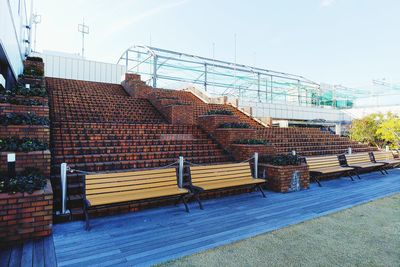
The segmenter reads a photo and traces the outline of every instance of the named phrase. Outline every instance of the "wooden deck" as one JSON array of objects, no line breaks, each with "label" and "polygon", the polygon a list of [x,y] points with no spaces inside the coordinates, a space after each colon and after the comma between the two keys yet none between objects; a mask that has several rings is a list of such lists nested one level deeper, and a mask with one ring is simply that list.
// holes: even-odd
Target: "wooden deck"
[{"label": "wooden deck", "polygon": [[[379,173],[361,175],[363,179],[352,182],[348,177],[329,181],[323,181],[323,187],[319,187],[313,184],[311,189],[293,193],[284,194],[268,192],[265,199],[257,192],[204,201],[205,211],[200,210],[195,203],[191,203],[191,213],[185,213],[183,205],[178,207],[170,206],[133,213],[92,219],[92,230],[88,232],[84,231],[84,223],[80,221],[55,225],[53,237],[58,266],[147,266],[198,252],[294,224],[379,198],[400,192],[400,169],[391,170],[389,175],[384,176]],[[22,251],[12,253],[23,258],[24,246]]]}]

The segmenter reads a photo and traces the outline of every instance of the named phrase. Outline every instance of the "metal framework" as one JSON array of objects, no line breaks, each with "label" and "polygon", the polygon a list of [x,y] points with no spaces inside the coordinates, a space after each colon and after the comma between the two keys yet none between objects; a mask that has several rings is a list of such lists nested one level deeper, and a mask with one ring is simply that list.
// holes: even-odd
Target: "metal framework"
[{"label": "metal framework", "polygon": [[152,86],[172,89],[193,86],[201,87],[212,96],[231,96],[243,99],[267,103],[291,103],[303,106],[328,106],[336,108],[351,108],[353,104],[353,96],[347,93],[345,88],[333,86],[329,87],[323,86],[302,76],[224,61],[142,45],[137,45],[129,48],[122,54],[117,63],[126,66],[127,72],[140,74],[147,83]]}]

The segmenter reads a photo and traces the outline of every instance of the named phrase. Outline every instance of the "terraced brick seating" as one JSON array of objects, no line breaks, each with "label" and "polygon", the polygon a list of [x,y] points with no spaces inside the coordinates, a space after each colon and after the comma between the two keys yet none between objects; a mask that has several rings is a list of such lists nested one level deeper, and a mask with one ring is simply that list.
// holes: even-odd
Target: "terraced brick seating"
[{"label": "terraced brick seating", "polygon": [[189,212],[185,197],[189,192],[187,189],[178,187],[177,182],[176,168],[166,168],[168,169],[148,170],[144,171],[126,172],[102,174],[85,175],[85,182],[84,207],[86,222],[86,230],[90,230],[89,208],[100,208],[105,206],[116,205],[126,202],[138,201],[148,199],[171,197],[178,198],[182,200],[185,206],[187,212]]},{"label": "terraced brick seating", "polygon": [[[48,86],[50,97],[52,164],[52,176],[56,201],[55,210],[59,208],[60,190],[59,179],[60,164],[66,162],[71,168],[87,172],[113,172],[123,170],[138,170],[158,167],[167,165],[176,161],[179,156],[183,156],[188,160],[199,164],[222,163],[231,161],[231,157],[227,154],[197,126],[189,125],[172,125],[167,123],[163,117],[152,105],[147,99],[133,98],[126,94],[122,86],[110,84],[48,78]],[[69,197],[68,206],[71,210],[74,218],[82,218],[83,214],[82,200],[83,198],[84,176],[79,173],[68,174],[68,187]]]},{"label": "terraced brick seating", "polygon": [[352,174],[356,175],[360,178],[355,171],[355,168],[351,167],[345,167],[341,166],[338,158],[336,155],[333,156],[306,157],[306,162],[309,168],[310,177],[313,181],[317,182],[320,187],[321,185],[319,177],[324,176],[337,174],[340,175],[345,175],[351,178],[352,182],[354,180]]},{"label": "terraced brick seating", "polygon": [[353,153],[369,152],[377,149],[352,141],[345,137],[341,137],[315,128],[276,128],[265,128],[258,131],[259,138],[269,140],[271,144],[273,144],[277,151],[277,153],[286,154],[294,150],[300,155],[304,156],[335,155],[346,153],[349,147],[352,148]]},{"label": "terraced brick seating", "polygon": [[232,163],[230,164],[207,165],[201,166],[191,166],[189,169],[189,177],[190,183],[187,187],[191,190],[195,197],[199,202],[200,208],[204,208],[201,204],[199,194],[205,191],[219,190],[232,187],[245,186],[252,186],[253,190],[258,188],[264,198],[265,195],[260,185],[266,183],[266,180],[262,179],[257,179],[252,177],[251,168],[249,163]]}]

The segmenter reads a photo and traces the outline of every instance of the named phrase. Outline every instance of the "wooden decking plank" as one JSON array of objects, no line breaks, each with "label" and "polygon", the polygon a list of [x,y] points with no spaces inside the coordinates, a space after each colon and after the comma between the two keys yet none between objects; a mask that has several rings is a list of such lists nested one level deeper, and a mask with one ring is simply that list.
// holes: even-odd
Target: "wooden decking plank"
[{"label": "wooden decking plank", "polygon": [[33,264],[33,241],[28,241],[24,243],[22,250],[21,266],[32,266]]},{"label": "wooden decking plank", "polygon": [[52,235],[44,238],[44,244],[45,260],[44,258],[45,267],[57,267],[57,259],[56,257],[53,239]]},{"label": "wooden decking plank", "polygon": [[37,266],[40,267],[44,266],[44,260],[45,254],[44,247],[44,243],[43,239],[39,239],[41,240],[35,240],[33,244],[33,266]]}]

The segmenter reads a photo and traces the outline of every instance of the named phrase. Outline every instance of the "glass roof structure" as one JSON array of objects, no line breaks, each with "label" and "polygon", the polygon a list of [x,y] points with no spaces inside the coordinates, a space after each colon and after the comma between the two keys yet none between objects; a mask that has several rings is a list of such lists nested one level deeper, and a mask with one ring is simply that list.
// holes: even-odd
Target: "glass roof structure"
[{"label": "glass roof structure", "polygon": [[360,92],[341,86],[334,86],[322,85],[302,76],[219,60],[142,45],[137,45],[129,48],[121,55],[117,64],[125,65],[127,72],[139,74],[150,86],[171,89],[182,88],[193,86],[205,90],[209,95],[217,97],[222,96],[232,96],[237,98],[265,103],[285,103],[306,106],[329,106],[335,108],[351,108],[355,98]]}]

